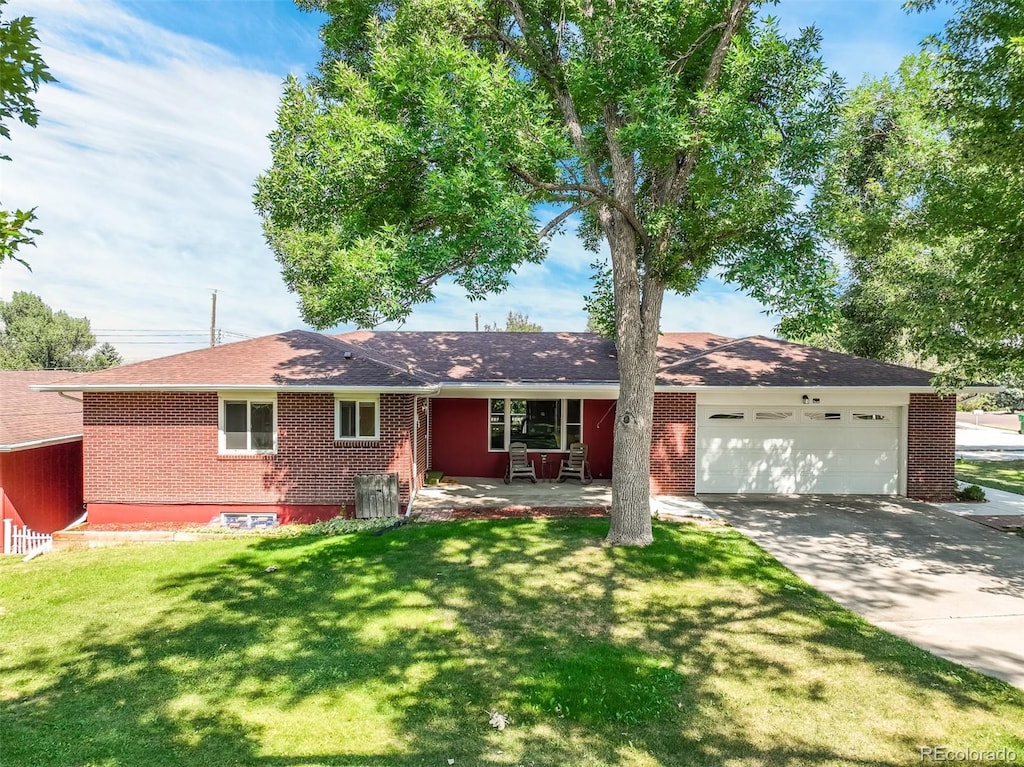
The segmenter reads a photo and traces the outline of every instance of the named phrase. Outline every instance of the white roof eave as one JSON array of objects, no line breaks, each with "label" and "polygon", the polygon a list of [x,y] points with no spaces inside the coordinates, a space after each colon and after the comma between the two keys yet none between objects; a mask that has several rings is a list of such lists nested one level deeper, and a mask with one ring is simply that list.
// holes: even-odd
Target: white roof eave
[{"label": "white roof eave", "polygon": [[319,393],[342,392],[379,392],[424,394],[435,393],[439,387],[434,385],[412,386],[358,386],[312,385],[243,384],[76,384],[75,383],[35,385],[31,389],[42,392],[63,392],[68,391],[89,393],[144,392],[219,392],[223,391],[256,392],[308,392]]},{"label": "white roof eave", "polygon": [[83,434],[77,434],[67,435],[56,437],[46,438],[18,443],[6,444],[0,444],[0,453],[13,452],[30,449],[52,446],[79,441],[83,440]]}]

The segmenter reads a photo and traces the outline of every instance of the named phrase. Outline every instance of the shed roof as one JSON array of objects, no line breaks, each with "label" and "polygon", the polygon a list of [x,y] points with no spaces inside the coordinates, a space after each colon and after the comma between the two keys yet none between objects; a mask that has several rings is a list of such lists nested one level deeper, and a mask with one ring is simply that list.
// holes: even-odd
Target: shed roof
[{"label": "shed roof", "polygon": [[2,370],[0,374],[0,452],[32,447],[60,441],[69,441],[82,436],[82,404],[52,392],[41,392],[30,389],[32,385],[50,383],[57,379],[65,380],[74,375],[65,371],[40,370],[18,371]]}]

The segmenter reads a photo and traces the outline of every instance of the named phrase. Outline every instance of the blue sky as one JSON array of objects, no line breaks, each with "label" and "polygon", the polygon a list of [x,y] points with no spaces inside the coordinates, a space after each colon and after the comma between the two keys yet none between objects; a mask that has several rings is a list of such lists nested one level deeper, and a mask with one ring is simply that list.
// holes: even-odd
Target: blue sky
[{"label": "blue sky", "polygon": [[[35,292],[54,308],[89,317],[99,339],[113,342],[130,361],[196,348],[207,344],[211,291],[218,290],[218,323],[224,342],[303,326],[294,296],[286,291],[251,204],[252,181],[271,161],[266,136],[272,129],[283,77],[311,72],[319,57],[319,16],[302,13],[286,0],[49,0],[43,3],[11,0],[3,16],[35,15],[43,54],[60,83],[39,91],[40,125],[35,131],[16,125],[7,151],[14,159],[0,168],[0,197],[5,207],[36,207],[43,234],[36,248],[26,250],[31,272],[12,262],[0,267],[0,297],[7,298],[17,289]],[[783,0],[771,11],[788,33],[813,23],[823,31],[825,62],[851,83],[892,71],[926,34],[940,30],[948,10],[908,16],[898,0]],[[404,328],[472,330],[476,312],[482,322],[500,322],[510,309],[525,312],[547,330],[583,330],[586,320],[583,305],[592,258],[568,231],[553,240],[547,263],[521,268],[508,292],[473,304],[455,286],[441,285],[434,303],[416,309]],[[697,295],[665,301],[664,330],[704,330],[731,336],[770,333],[775,322],[756,302],[710,280]]]}]

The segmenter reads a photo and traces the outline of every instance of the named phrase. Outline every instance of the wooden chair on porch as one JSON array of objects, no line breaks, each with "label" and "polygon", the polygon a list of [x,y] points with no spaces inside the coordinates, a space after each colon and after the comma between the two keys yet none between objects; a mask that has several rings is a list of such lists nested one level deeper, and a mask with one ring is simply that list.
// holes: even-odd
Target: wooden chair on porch
[{"label": "wooden chair on porch", "polygon": [[593,479],[588,460],[588,444],[576,442],[570,445],[568,459],[561,462],[557,481],[562,482],[571,477],[578,478],[581,484],[589,484]]},{"label": "wooden chair on porch", "polygon": [[527,452],[527,444],[520,442],[515,442],[510,444],[509,449],[509,461],[507,470],[504,479],[504,484],[510,484],[513,479],[520,478],[528,478],[532,483],[536,483],[537,479],[533,464],[529,459]]}]

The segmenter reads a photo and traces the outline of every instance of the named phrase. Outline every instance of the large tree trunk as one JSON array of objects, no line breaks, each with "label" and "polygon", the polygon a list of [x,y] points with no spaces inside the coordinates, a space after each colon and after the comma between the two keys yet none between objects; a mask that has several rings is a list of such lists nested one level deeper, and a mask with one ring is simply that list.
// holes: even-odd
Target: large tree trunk
[{"label": "large tree trunk", "polygon": [[607,229],[612,258],[616,311],[616,338],[619,378],[619,395],[616,412],[612,476],[612,504],[610,529],[606,541],[613,545],[645,546],[653,541],[650,505],[650,453],[656,368],[656,352],[663,286],[647,282],[641,291],[641,279],[637,265],[637,243],[632,231],[621,218]]},{"label": "large tree trunk", "polygon": [[639,347],[626,348],[620,343],[618,353],[620,386],[614,431],[611,526],[606,540],[611,544],[645,546],[653,541],[650,504],[650,446],[651,442],[654,392],[654,371],[644,344]]}]

